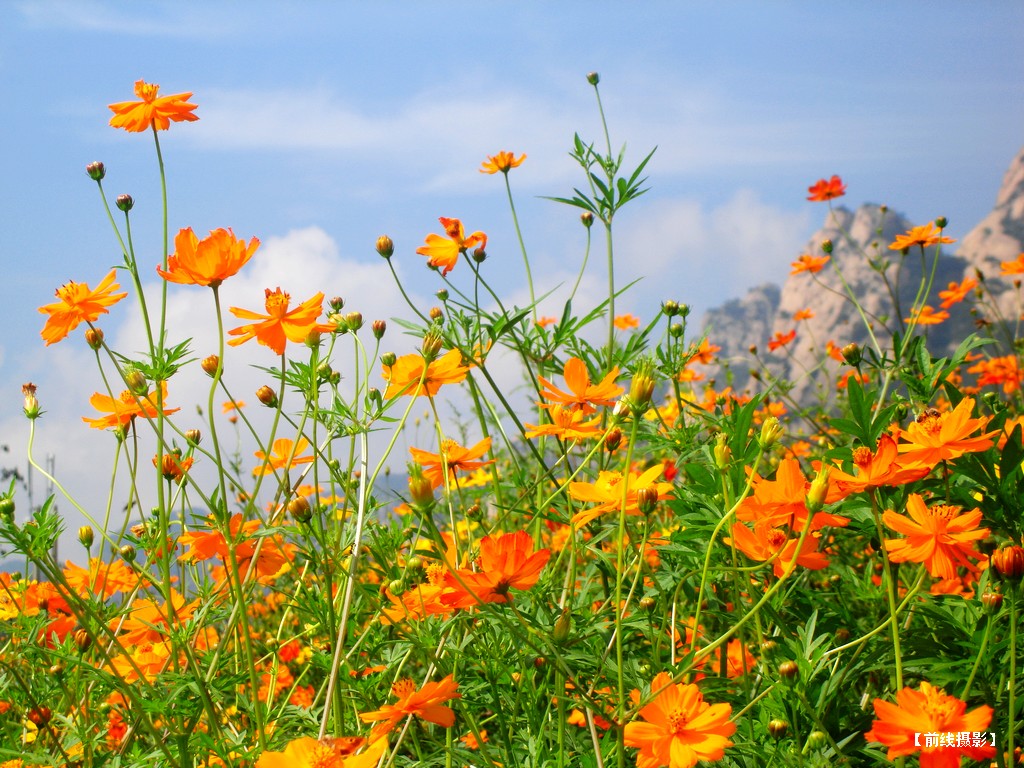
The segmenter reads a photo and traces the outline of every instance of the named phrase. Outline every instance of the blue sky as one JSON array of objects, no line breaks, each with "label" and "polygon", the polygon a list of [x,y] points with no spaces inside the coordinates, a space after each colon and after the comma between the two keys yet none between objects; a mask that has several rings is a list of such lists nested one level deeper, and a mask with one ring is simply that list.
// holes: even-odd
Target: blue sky
[{"label": "blue sky", "polygon": [[[108,193],[130,192],[137,200],[133,220],[145,264],[159,262],[158,187],[151,139],[108,128],[108,103],[131,99],[135,79],[159,83],[163,93],[193,91],[200,122],[173,126],[162,138],[169,176],[171,229],[232,227],[239,236],[262,238],[261,264],[236,285],[228,301],[258,309],[264,288],[280,284],[304,298],[317,290],[343,296],[369,319],[403,314],[372,245],[381,232],[395,238],[397,268],[423,302],[440,285],[414,252],[440,216],[454,216],[490,235],[488,273],[516,300],[525,300],[525,284],[500,179],[476,172],[485,155],[505,149],[529,154],[511,178],[535,273],[544,289],[572,282],[583,242],[575,212],[540,197],[566,194],[582,180],[566,155],[574,132],[598,141],[601,127],[585,72],[598,70],[614,145],[626,143],[633,162],[657,145],[649,170],[651,193],[621,215],[618,232],[621,280],[647,276],[619,305],[648,320],[664,297],[690,303],[698,314],[764,280],[780,281],[826,212],[805,200],[805,188],[819,177],[840,174],[850,187],[845,204],[886,203],[919,224],[944,214],[959,238],[990,209],[1003,173],[1024,140],[1024,5],[1015,2],[787,3],[782,2],[484,3],[55,2],[43,0],[0,4],[4,220],[5,334],[0,340],[0,444],[11,445],[10,463],[21,462],[25,435],[17,388],[28,379],[38,383],[48,415],[41,424],[40,451],[56,453],[70,485],[92,493],[85,461],[104,436],[80,435],[89,394],[100,387],[80,334],[44,351],[37,311],[67,279],[95,284],[118,259],[117,246],[83,166],[94,159],[106,162]],[[202,328],[207,296],[174,291],[172,315]],[[138,341],[137,322],[126,309],[104,323],[108,337],[129,348]],[[583,288],[597,300],[605,276],[597,259]],[[239,353],[238,365],[271,363],[255,349]],[[406,352],[396,332],[392,347]]]}]

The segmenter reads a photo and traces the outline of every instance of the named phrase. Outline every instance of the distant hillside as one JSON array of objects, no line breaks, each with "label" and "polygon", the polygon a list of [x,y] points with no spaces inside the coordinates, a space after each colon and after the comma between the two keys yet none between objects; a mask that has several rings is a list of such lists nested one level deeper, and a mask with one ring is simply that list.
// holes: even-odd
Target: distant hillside
[{"label": "distant hillside", "polygon": [[[840,206],[827,216],[824,226],[810,238],[803,253],[822,257],[822,241],[833,241],[832,261],[813,277],[805,272],[789,276],[781,288],[771,283],[753,288],[742,298],[731,300],[707,312],[702,322],[712,344],[719,345],[722,367],[711,372],[720,387],[725,383],[727,368],[734,390],[759,391],[772,376],[795,382],[791,395],[805,404],[817,396],[828,399],[834,391],[835,376],[810,375],[831,341],[839,348],[851,342],[865,345],[871,341],[862,319],[847,296],[847,290],[858,298],[880,343],[888,344],[894,331],[900,329],[919,286],[922,266],[920,256],[912,251],[907,257],[887,248],[894,238],[915,225],[899,214],[878,205],[866,204],[852,212]],[[1024,148],[1008,169],[992,212],[956,245],[945,246],[951,255],[941,255],[927,304],[939,309],[938,291],[980,273],[995,299],[995,307],[984,316],[970,314],[968,301],[949,308],[950,319],[939,325],[923,327],[933,354],[949,353],[966,334],[976,329],[978,320],[996,323],[1002,318],[1013,325],[1021,315],[1020,294],[1012,280],[1000,274],[1000,262],[1013,260],[1024,251]],[[792,342],[772,352],[767,347],[771,338],[795,329],[798,333]],[[768,374],[759,382],[749,377],[751,364]],[[796,321],[795,314],[803,309],[814,313],[810,319]],[[888,278],[892,291],[887,289],[880,272]],[[757,364],[749,350],[757,347]]]}]

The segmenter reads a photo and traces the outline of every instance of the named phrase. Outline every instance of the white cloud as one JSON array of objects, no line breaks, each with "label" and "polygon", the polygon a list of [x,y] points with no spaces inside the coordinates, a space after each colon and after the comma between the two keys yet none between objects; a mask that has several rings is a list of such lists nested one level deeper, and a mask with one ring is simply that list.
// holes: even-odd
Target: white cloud
[{"label": "white cloud", "polygon": [[710,209],[694,199],[672,199],[653,202],[628,221],[619,236],[623,281],[646,275],[648,279],[638,287],[646,294],[655,289],[664,293],[660,298],[669,298],[688,303],[701,312],[716,302],[739,295],[748,288],[764,282],[781,283],[812,229],[810,212],[787,210],[765,203],[751,190],[740,190],[723,205]]},{"label": "white cloud", "polygon": [[162,5],[158,3],[148,3],[145,7],[145,16],[128,13],[122,3],[112,7],[105,3],[82,0],[32,0],[18,4],[17,9],[28,24],[38,27],[54,27],[93,32],[98,32],[150,37],[204,39],[215,39],[223,36],[224,25],[212,23],[202,6],[190,7],[184,4]]}]

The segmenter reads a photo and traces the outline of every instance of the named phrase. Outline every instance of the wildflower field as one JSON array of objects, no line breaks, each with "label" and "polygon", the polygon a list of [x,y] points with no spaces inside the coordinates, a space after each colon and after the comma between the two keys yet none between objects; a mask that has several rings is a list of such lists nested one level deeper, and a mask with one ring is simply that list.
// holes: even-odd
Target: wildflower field
[{"label": "wildflower field", "polygon": [[[478,170],[494,177],[496,206],[507,206],[519,242],[498,244],[457,217],[444,216],[418,247],[397,246],[386,234],[370,245],[389,266],[408,304],[399,318],[363,318],[357,297],[292,296],[287,286],[270,286],[244,306],[222,306],[220,286],[260,257],[260,236],[224,228],[197,233],[169,211],[162,136],[200,118],[191,93],[161,94],[158,85],[137,81],[134,99],[111,104],[110,125],[154,144],[153,170],[163,189],[163,233],[133,229],[133,198],[107,195],[102,162],[85,168],[122,259],[113,268],[84,271],[40,308],[44,344],[87,344],[103,382],[81,427],[111,434],[101,474],[131,478],[127,497],[113,489],[105,509],[82,508],[62,487],[28,519],[15,505],[14,482],[0,501],[0,543],[23,560],[24,570],[0,574],[0,766],[137,766],[622,768],[726,766],[1016,765],[1024,732],[1018,631],[1024,559],[1024,445],[1017,319],[995,313],[985,279],[941,285],[934,280],[947,222],[940,217],[862,255],[877,266],[878,290],[893,293],[905,260],[921,264],[912,304],[896,317],[874,317],[848,289],[843,298],[863,320],[869,343],[830,342],[803,376],[827,383],[827,396],[808,400],[751,363],[757,390],[735,388],[714,337],[694,328],[684,296],[667,296],[656,316],[643,320],[616,312],[615,219],[624,206],[642,206],[653,152],[634,155],[612,144],[595,73],[589,74],[604,134],[566,139],[580,182],[550,203],[571,208],[580,246],[564,258],[607,281],[607,295],[594,307],[577,302],[574,288],[559,317],[543,317],[515,207],[515,177],[527,154],[497,151]],[[166,312],[169,291],[190,291],[217,331],[217,349],[180,341]],[[984,320],[947,355],[930,353],[927,332],[965,302]],[[488,276],[488,248],[521,261],[531,300],[517,307]],[[264,346],[266,386],[242,393],[232,383],[231,347]],[[147,351],[111,349],[103,336],[105,314],[131,314],[145,330]],[[793,274],[810,282],[839,269],[829,240],[792,262]],[[437,295],[434,307],[415,303],[392,264],[419,260]],[[75,557],[55,559],[53,545],[66,524],[53,507],[56,499],[85,517]],[[176,376],[197,367],[209,377],[208,397],[198,403],[176,399]],[[52,394],[25,384],[25,428],[30,462],[35,424]],[[847,190],[840,176],[811,183],[805,196],[829,209]],[[1019,293],[1023,255],[1002,265],[1000,278]],[[154,269],[164,283],[159,302],[141,291]],[[768,351],[786,350],[797,330],[764,340]],[[253,408],[270,409],[269,431],[249,419]]]}]

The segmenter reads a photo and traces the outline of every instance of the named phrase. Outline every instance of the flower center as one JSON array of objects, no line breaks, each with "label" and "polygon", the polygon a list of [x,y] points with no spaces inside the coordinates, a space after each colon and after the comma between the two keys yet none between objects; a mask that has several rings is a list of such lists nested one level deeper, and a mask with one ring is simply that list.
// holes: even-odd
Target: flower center
[{"label": "flower center", "polygon": [[137,96],[147,103],[151,103],[157,96],[159,85],[146,83],[142,81],[138,81],[135,85],[135,92]]},{"label": "flower center", "polygon": [[784,532],[777,529],[771,529],[766,536],[766,541],[772,549],[777,549],[783,546],[787,540],[787,536]]},{"label": "flower center", "polygon": [[682,734],[685,731],[688,720],[687,713],[680,709],[676,709],[669,714],[667,718],[670,732],[674,735]]},{"label": "flower center", "polygon": [[273,291],[267,289],[265,305],[268,315],[275,317],[281,317],[286,314],[290,300],[290,295],[279,290]]},{"label": "flower center", "polygon": [[873,453],[869,448],[861,446],[853,451],[853,461],[856,466],[863,468],[869,466],[873,458]]},{"label": "flower center", "polygon": [[392,694],[401,699],[405,698],[411,694],[416,690],[416,684],[410,679],[402,679],[392,684]]}]

